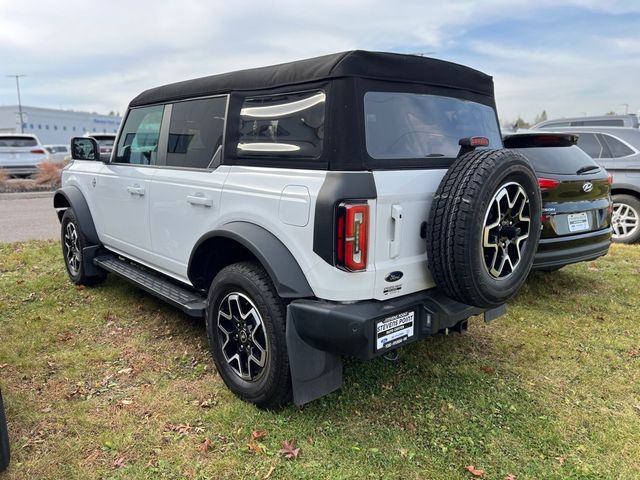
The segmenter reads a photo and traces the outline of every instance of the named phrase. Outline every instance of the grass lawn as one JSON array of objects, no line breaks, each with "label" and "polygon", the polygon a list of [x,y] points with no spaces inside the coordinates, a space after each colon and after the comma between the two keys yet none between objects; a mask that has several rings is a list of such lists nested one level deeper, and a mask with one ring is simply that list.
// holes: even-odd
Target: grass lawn
[{"label": "grass lawn", "polygon": [[[233,397],[217,375],[207,349],[204,326],[112,275],[101,287],[78,289],[67,280],[57,242],[31,242],[0,245],[0,381],[8,415],[13,457],[6,479],[291,478],[353,478],[454,479],[477,478],[464,468],[471,465],[486,472],[482,478],[502,480],[510,474],[519,479],[580,478],[640,479],[640,247],[613,246],[608,257],[548,274],[533,274],[505,316],[488,325],[474,317],[466,334],[434,337],[403,349],[399,362],[347,360],[343,389],[301,409],[290,407],[278,413],[264,412]],[[287,460],[279,452],[284,441],[296,440],[299,457]]]}]

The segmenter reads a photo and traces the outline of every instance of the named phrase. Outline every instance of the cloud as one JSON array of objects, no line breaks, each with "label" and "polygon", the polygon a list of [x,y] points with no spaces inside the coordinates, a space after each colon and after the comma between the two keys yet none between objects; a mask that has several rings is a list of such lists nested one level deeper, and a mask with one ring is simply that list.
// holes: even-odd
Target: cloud
[{"label": "cloud", "polygon": [[[25,104],[103,111],[122,110],[131,98],[144,89],[170,82],[243,68],[265,65],[355,48],[413,53],[435,51],[437,57],[470,65],[494,76],[501,115],[512,118],[520,114],[530,117],[544,108],[565,115],[585,111],[598,113],[635,100],[628,97],[636,91],[630,79],[639,75],[637,24],[640,19],[640,2],[581,0],[471,0],[390,2],[379,0],[304,2],[289,0],[244,3],[194,0],[114,1],[98,5],[79,0],[0,2],[0,74],[25,73],[30,75],[22,81]],[[16,103],[14,86],[9,79],[0,83],[0,104]]]}]

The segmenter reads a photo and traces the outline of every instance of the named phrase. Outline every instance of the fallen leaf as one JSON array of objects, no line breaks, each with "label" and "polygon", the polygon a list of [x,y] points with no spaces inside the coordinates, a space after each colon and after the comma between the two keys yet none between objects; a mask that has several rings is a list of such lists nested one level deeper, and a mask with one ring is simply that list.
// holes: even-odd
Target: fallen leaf
[{"label": "fallen leaf", "polygon": [[122,401],[121,399],[121,404],[124,405],[130,405],[134,402],[131,400],[127,399],[123,399]]},{"label": "fallen leaf", "polygon": [[510,473],[509,473],[506,475],[504,480],[516,480],[516,479],[515,475],[514,475]]},{"label": "fallen leaf", "polygon": [[117,372],[119,374],[129,374],[133,372],[133,368],[129,367],[130,368],[124,368]]},{"label": "fallen leaf", "polygon": [[207,400],[202,401],[199,405],[200,408],[210,408],[212,403],[211,399],[207,399]]},{"label": "fallen leaf", "polygon": [[118,457],[113,461],[112,466],[114,469],[118,469],[123,467],[126,463],[126,458],[123,456],[119,456],[121,457]]},{"label": "fallen leaf", "polygon": [[485,471],[480,469],[476,469],[473,465],[470,465],[465,467],[465,469],[471,473],[473,475],[477,477],[484,477],[485,473]]},{"label": "fallen leaf", "polygon": [[255,442],[251,442],[247,444],[249,451],[260,454],[264,453],[264,450],[262,446]]},{"label": "fallen leaf", "polygon": [[558,461],[560,465],[560,466],[564,465],[566,459],[565,458],[565,457],[560,456],[562,457],[556,457],[556,458]]},{"label": "fallen leaf", "polygon": [[209,451],[211,444],[211,442],[209,438],[207,437],[200,446],[199,449],[201,452],[205,453]]},{"label": "fallen leaf", "polygon": [[2,364],[0,364],[0,370],[5,368],[9,365],[6,363]]},{"label": "fallen leaf", "polygon": [[265,438],[267,435],[267,431],[261,430],[259,431],[253,431],[251,434],[252,439],[258,441],[256,440],[261,440]]},{"label": "fallen leaf", "polygon": [[300,448],[296,448],[296,443],[295,439],[290,441],[285,440],[282,444],[282,449],[278,452],[286,458],[291,459],[297,458],[300,453]]},{"label": "fallen leaf", "polygon": [[263,480],[268,480],[271,476],[272,474],[275,470],[275,465],[272,465],[265,476],[264,475]]},{"label": "fallen leaf", "polygon": [[77,285],[75,286],[76,290],[82,290],[86,289],[86,286],[84,285]]}]

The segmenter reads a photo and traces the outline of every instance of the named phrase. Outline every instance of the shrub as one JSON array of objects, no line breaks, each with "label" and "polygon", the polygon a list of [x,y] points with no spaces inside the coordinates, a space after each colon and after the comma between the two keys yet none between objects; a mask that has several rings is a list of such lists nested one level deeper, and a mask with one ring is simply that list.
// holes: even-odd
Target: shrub
[{"label": "shrub", "polygon": [[67,162],[56,162],[48,160],[38,164],[37,171],[32,177],[36,184],[41,185],[49,185],[55,188],[59,187],[61,183],[61,173],[63,168]]}]

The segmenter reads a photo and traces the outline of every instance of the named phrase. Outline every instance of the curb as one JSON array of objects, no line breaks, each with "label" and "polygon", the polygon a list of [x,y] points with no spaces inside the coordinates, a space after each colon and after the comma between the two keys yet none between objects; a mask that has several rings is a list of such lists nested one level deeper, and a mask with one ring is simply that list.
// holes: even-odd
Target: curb
[{"label": "curb", "polygon": [[0,193],[0,201],[3,200],[30,199],[37,198],[48,198],[53,197],[55,192],[51,191],[42,191],[38,192],[27,192],[5,193]]}]

